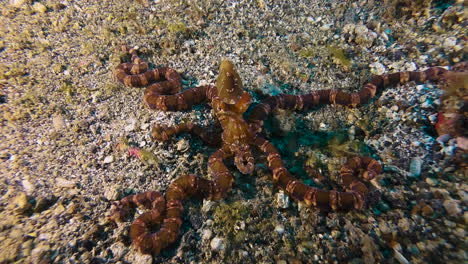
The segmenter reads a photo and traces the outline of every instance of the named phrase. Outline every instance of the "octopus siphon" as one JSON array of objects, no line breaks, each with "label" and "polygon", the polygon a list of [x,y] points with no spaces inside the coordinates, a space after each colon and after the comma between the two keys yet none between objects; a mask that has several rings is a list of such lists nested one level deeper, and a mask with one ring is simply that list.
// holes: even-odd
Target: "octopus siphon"
[{"label": "octopus siphon", "polygon": [[[439,81],[448,70],[440,67],[431,67],[424,71],[400,72],[375,76],[357,92],[349,93],[334,89],[318,90],[302,95],[282,94],[265,98],[246,113],[253,100],[250,94],[243,89],[242,81],[232,62],[224,59],[220,64],[218,77],[215,85],[204,85],[182,91],[181,77],[177,71],[168,67],[149,69],[148,64],[138,57],[136,50],[122,45],[122,50],[131,55],[131,62],[121,63],[115,70],[116,78],[124,85],[134,87],[146,87],[144,94],[144,102],[151,109],[158,109],[164,111],[179,111],[190,110],[195,104],[208,103],[214,111],[215,116],[222,129],[222,133],[214,133],[196,124],[188,122],[169,127],[160,125],[155,126],[151,132],[153,139],[165,141],[177,134],[185,132],[198,136],[203,141],[219,148],[208,158],[208,169],[211,180],[190,174],[181,176],[171,183],[164,195],[155,191],[151,191],[128,196],[112,203],[109,219],[113,221],[124,221],[135,207],[142,207],[148,210],[135,219],[130,228],[130,236],[134,245],[141,253],[156,255],[177,240],[182,223],[183,200],[194,197],[204,199],[217,200],[225,198],[230,192],[234,177],[223,161],[233,157],[235,167],[243,174],[250,174],[254,171],[255,159],[252,153],[253,148],[265,154],[268,167],[272,172],[272,179],[275,184],[293,199],[306,205],[324,210],[344,211],[364,209],[369,190],[365,183],[382,173],[382,167],[379,162],[369,157],[356,156],[350,159],[341,167],[339,180],[344,191],[320,189],[306,185],[289,173],[282,160],[279,151],[262,135],[263,123],[275,109],[306,111],[315,107],[328,104],[354,107],[366,103],[385,87],[410,82],[422,83],[426,81]],[[159,226],[158,231],[153,231],[154,226]]]}]

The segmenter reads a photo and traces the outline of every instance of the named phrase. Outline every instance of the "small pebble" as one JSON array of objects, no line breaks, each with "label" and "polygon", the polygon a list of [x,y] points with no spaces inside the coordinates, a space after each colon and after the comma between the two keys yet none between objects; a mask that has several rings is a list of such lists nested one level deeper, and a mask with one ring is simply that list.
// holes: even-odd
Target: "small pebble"
[{"label": "small pebble", "polygon": [[385,73],[386,69],[384,65],[378,62],[375,62],[369,65],[371,73],[375,75],[381,75]]},{"label": "small pebble", "polygon": [[203,200],[203,204],[201,210],[205,213],[209,212],[215,203],[216,202],[214,202],[210,200]]},{"label": "small pebble", "polygon": [[20,214],[24,214],[25,213],[30,209],[32,208],[32,206],[29,202],[26,193],[22,192],[20,192],[19,195],[18,195],[15,197],[10,205],[14,210],[16,212]]},{"label": "small pebble", "polygon": [[451,138],[450,134],[444,134],[438,137],[437,138],[436,140],[440,143],[442,144],[446,142]]},{"label": "small pebble", "polygon": [[434,211],[431,206],[427,205],[426,205],[422,207],[422,215],[425,216],[432,216],[434,212]]},{"label": "small pebble", "polygon": [[106,187],[105,186],[104,195],[109,201],[113,201],[118,199],[120,192],[121,187],[118,185],[114,185],[116,186]]},{"label": "small pebble", "polygon": [[29,2],[29,0],[10,0],[10,4],[15,7],[20,7],[25,4]]},{"label": "small pebble", "polygon": [[129,124],[124,127],[124,131],[129,132],[130,132],[135,130],[137,126],[136,121],[135,119],[131,119],[129,122]]},{"label": "small pebble", "polygon": [[202,233],[202,238],[203,240],[207,240],[211,239],[213,232],[209,229],[204,229]]},{"label": "small pebble", "polygon": [[283,192],[285,191],[280,190],[276,195],[276,199],[277,207],[280,208],[284,209],[288,208],[290,203],[288,195]]},{"label": "small pebble", "polygon": [[210,244],[212,251],[220,251],[224,250],[225,246],[224,243],[224,239],[219,237],[216,237],[211,240]]},{"label": "small pebble", "polygon": [[461,137],[457,137],[456,140],[457,147],[461,148],[461,149],[466,151],[467,149],[468,151],[468,139],[467,137],[459,136]]},{"label": "small pebble", "polygon": [[125,254],[128,249],[127,245],[126,247],[122,242],[117,242],[113,244],[109,247],[109,248],[112,253],[112,254],[115,259],[119,259]]},{"label": "small pebble", "polygon": [[58,177],[60,178],[56,178],[56,183],[57,187],[64,188],[71,188],[75,187],[76,183],[75,181],[69,180],[68,180],[64,178]]},{"label": "small pebble", "polygon": [[34,212],[37,213],[39,213],[47,209],[48,208],[55,202],[56,198],[53,196],[46,197],[42,196],[39,196],[36,200],[36,204],[34,208]]},{"label": "small pebble", "polygon": [[328,31],[331,27],[331,24],[326,24],[322,26],[321,25],[320,30],[324,31]]},{"label": "small pebble", "polygon": [[37,12],[41,13],[45,13],[47,11],[47,7],[43,4],[39,2],[35,2],[33,5],[33,9]]},{"label": "small pebble", "polygon": [[180,151],[184,151],[188,150],[190,146],[188,141],[184,139],[179,140],[176,144],[177,150]]},{"label": "small pebble", "polygon": [[456,216],[460,214],[462,212],[459,206],[459,201],[451,199],[447,200],[445,200],[443,204],[444,207],[450,216]]},{"label": "small pebble", "polygon": [[437,180],[429,177],[427,178],[426,179],[426,183],[427,183],[431,186],[436,186],[438,184]]},{"label": "small pebble", "polygon": [[419,157],[415,157],[411,159],[410,166],[409,170],[410,176],[414,177],[418,177],[421,175],[422,159]]},{"label": "small pebble", "polygon": [[443,43],[443,47],[448,49],[453,48],[456,44],[457,39],[454,37],[449,37],[445,39]]},{"label": "small pebble", "polygon": [[24,180],[21,182],[24,189],[26,193],[30,194],[35,190],[35,186],[30,182],[28,180]]},{"label": "small pebble", "polygon": [[47,245],[40,245],[36,247],[31,251],[31,263],[49,263],[50,259],[50,247]]},{"label": "small pebble", "polygon": [[55,129],[58,131],[64,128],[65,126],[65,122],[63,116],[59,114],[60,115],[54,115],[53,119],[52,117],[52,122]]},{"label": "small pebble", "polygon": [[276,232],[281,235],[282,234],[283,234],[285,230],[283,225],[279,224],[275,226],[275,232]]},{"label": "small pebble", "polygon": [[152,264],[153,262],[153,257],[149,254],[143,254],[135,253],[135,257],[134,260],[130,263],[139,264]]},{"label": "small pebble", "polygon": [[108,155],[110,156],[105,157],[104,162],[105,164],[112,163],[114,161],[114,157],[112,155]]}]

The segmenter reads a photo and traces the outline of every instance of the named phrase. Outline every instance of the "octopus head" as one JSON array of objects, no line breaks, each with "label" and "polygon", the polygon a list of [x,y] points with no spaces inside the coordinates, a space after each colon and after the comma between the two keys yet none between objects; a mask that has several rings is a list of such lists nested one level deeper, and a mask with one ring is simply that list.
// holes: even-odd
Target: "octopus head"
[{"label": "octopus head", "polygon": [[231,61],[227,60],[223,60],[220,65],[219,75],[217,79],[216,86],[218,89],[218,94],[220,98],[224,103],[231,104],[235,104],[239,101],[243,94],[243,87],[241,79],[239,75],[235,69],[234,65]]}]

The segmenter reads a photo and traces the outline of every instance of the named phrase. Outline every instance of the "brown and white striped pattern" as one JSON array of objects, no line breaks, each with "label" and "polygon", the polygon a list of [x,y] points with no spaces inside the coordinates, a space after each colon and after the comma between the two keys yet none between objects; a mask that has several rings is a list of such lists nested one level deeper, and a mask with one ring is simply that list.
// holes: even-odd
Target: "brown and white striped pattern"
[{"label": "brown and white striped pattern", "polygon": [[[362,209],[368,192],[366,185],[360,180],[369,181],[382,171],[380,164],[376,161],[368,157],[355,157],[351,159],[342,167],[340,175],[341,183],[345,190],[344,192],[322,190],[304,184],[290,174],[285,167],[282,161],[279,153],[273,145],[266,140],[260,137],[256,137],[255,143],[261,151],[267,154],[267,160],[268,166],[273,173],[273,179],[276,184],[294,199],[303,202],[307,205],[313,207],[317,207],[321,209],[327,209],[345,211],[353,209]],[[359,170],[364,170],[363,176],[359,176]]]},{"label": "brown and white striped pattern", "polygon": [[166,141],[175,135],[182,133],[190,133],[197,136],[204,142],[209,145],[214,146],[220,146],[222,142],[220,134],[209,130],[205,128],[191,122],[187,122],[172,126],[158,125],[154,126],[152,130],[151,135],[155,140]]},{"label": "brown and white striped pattern", "polygon": [[249,121],[262,121],[268,118],[268,117],[274,109],[297,110],[307,110],[314,107],[326,104],[334,104],[354,107],[358,105],[367,103],[372,98],[380,91],[389,86],[400,84],[404,84],[410,81],[414,81],[419,84],[428,81],[438,81],[447,70],[440,67],[433,67],[421,72],[414,71],[408,72],[400,72],[374,76],[370,82],[365,84],[360,91],[353,93],[349,93],[333,89],[327,90],[319,90],[303,95],[291,95],[283,94],[266,98],[260,103],[254,107],[249,116]]},{"label": "brown and white striped pattern", "polygon": [[207,100],[207,94],[210,89],[214,89],[214,86],[202,86],[189,89],[181,92],[182,85],[181,82],[182,79],[178,72],[171,68],[165,67],[149,70],[147,63],[140,59],[137,55],[135,49],[130,49],[126,46],[122,46],[122,50],[132,55],[132,63],[122,63],[116,68],[115,73],[116,78],[122,83],[130,87],[146,87],[144,94],[144,101],[150,109],[157,109],[165,111],[178,111],[191,109],[193,105],[201,103]]},{"label": "brown and white striped pattern", "polygon": [[[128,216],[131,209],[138,206],[141,206],[149,210],[135,219],[130,228],[130,236],[135,247],[141,252],[145,254],[159,255],[160,251],[176,241],[182,224],[183,204],[183,200],[192,197],[204,198],[217,200],[225,197],[231,189],[233,177],[222,161],[226,158],[233,155],[225,149],[220,149],[210,156],[208,166],[212,176],[212,180],[203,179],[194,175],[184,175],[175,180],[169,187],[164,198],[159,192],[147,192],[135,195],[128,196],[119,201],[114,203],[111,209],[109,219],[113,221],[121,221]],[[155,232],[153,231],[155,225],[160,225],[159,230]]]}]

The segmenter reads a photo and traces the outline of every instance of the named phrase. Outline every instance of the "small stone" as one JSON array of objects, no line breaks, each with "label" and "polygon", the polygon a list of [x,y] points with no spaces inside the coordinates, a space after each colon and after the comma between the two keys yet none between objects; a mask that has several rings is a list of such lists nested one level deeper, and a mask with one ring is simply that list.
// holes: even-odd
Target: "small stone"
[{"label": "small stone", "polygon": [[30,236],[34,238],[37,238],[39,240],[49,240],[51,236],[49,233],[42,233],[39,235],[35,232],[31,233],[27,235]]},{"label": "small stone", "polygon": [[422,159],[419,157],[414,157],[413,159],[412,157],[410,164],[409,173],[411,177],[418,177],[421,175]]},{"label": "small stone", "polygon": [[403,218],[399,220],[398,225],[398,226],[402,231],[407,232],[410,228],[410,223],[407,218]]},{"label": "small stone", "polygon": [[434,212],[434,211],[431,206],[427,205],[423,206],[425,207],[422,207],[422,215],[425,216],[432,216]]},{"label": "small stone", "polygon": [[50,255],[50,247],[47,245],[40,245],[32,250],[31,253],[31,263],[35,263],[33,264],[40,263],[49,263],[51,262]]},{"label": "small stone", "polygon": [[188,150],[190,146],[187,140],[183,139],[179,140],[176,144],[177,150],[180,151],[186,151]]},{"label": "small stone", "polygon": [[216,251],[216,252],[224,250],[225,246],[224,243],[224,239],[219,237],[216,237],[211,240],[210,244],[212,251]]},{"label": "small stone", "polygon": [[375,62],[369,65],[371,73],[375,75],[381,75],[385,73],[386,69],[384,65],[378,62]]},{"label": "small stone", "polygon": [[30,209],[32,208],[32,206],[29,202],[26,193],[22,192],[20,192],[13,200],[11,204],[10,203],[9,208],[20,214],[24,214],[25,213]]},{"label": "small stone", "polygon": [[133,261],[130,263],[141,264],[152,264],[153,262],[153,257],[149,254],[143,254],[135,253]]},{"label": "small stone", "polygon": [[111,155],[107,156],[106,156],[103,162],[106,164],[112,163],[114,161],[114,157]]},{"label": "small stone", "polygon": [[30,182],[28,180],[24,180],[21,182],[24,189],[26,193],[30,194],[35,190],[35,186]]},{"label": "small stone", "polygon": [[275,226],[275,232],[276,232],[281,235],[282,234],[284,233],[285,229],[283,225],[281,224],[279,224]]},{"label": "small stone", "polygon": [[209,229],[204,229],[202,232],[202,238],[203,240],[207,240],[211,239],[212,235],[213,232]]},{"label": "small stone", "polygon": [[34,208],[34,212],[37,213],[39,213],[45,210],[51,206],[56,200],[56,197],[52,196],[48,197],[46,197],[41,196],[36,199],[36,204]]},{"label": "small stone", "polygon": [[359,25],[355,27],[354,32],[358,35],[362,35],[366,34],[369,30],[368,29],[365,25]]},{"label": "small stone", "polygon": [[125,246],[122,242],[117,242],[113,244],[112,244],[109,249],[111,250],[112,254],[115,259],[119,259],[127,252],[128,248],[129,247]]},{"label": "small stone", "polygon": [[120,192],[120,186],[116,185],[111,187],[106,187],[104,193],[105,198],[111,201],[116,200],[118,199]]},{"label": "small stone", "polygon": [[276,199],[277,207],[280,208],[284,209],[288,208],[290,203],[288,195],[283,192],[285,191],[280,190],[276,195]]},{"label": "small stone", "polygon": [[62,115],[58,114],[59,115],[54,115],[52,119],[52,122],[55,129],[56,130],[58,131],[62,129],[66,126],[64,119]]},{"label": "small stone", "polygon": [[429,177],[427,178],[426,179],[426,183],[427,183],[431,186],[436,186],[438,184],[437,180]]},{"label": "small stone", "polygon": [[[58,215],[62,214],[65,210],[65,206],[64,208],[63,204],[59,203],[55,208],[53,211],[54,216],[55,215]],[[46,235],[45,233],[42,233],[41,236]]]},{"label": "small stone", "polygon": [[330,29],[332,24],[326,24],[322,26],[321,25],[320,30],[324,31],[328,31]]},{"label": "small stone", "polygon": [[468,151],[468,139],[467,137],[459,136],[461,137],[457,137],[456,140],[457,147],[461,148],[461,149],[466,151],[467,149]]},{"label": "small stone", "polygon": [[436,138],[437,141],[442,144],[447,142],[451,137],[451,135],[449,134],[444,134]]},{"label": "small stone", "polygon": [[461,228],[459,227],[454,230],[454,234],[463,239],[466,237],[466,232],[464,228]]},{"label": "small stone", "polygon": [[124,131],[129,132],[131,132],[135,130],[136,128],[136,124],[135,122],[131,122],[131,123],[124,127]]},{"label": "small stone", "polygon": [[437,121],[437,113],[431,115],[429,115],[428,118],[431,123],[431,124],[435,124]]},{"label": "small stone", "polygon": [[140,126],[141,130],[145,130],[151,125],[147,123],[145,123]]},{"label": "small stone", "polygon": [[56,179],[56,183],[57,187],[64,188],[71,188],[75,187],[76,183],[75,181],[69,180],[60,177]]},{"label": "small stone", "polygon": [[456,223],[453,222],[446,219],[445,218],[444,223],[445,225],[450,228],[456,228]]},{"label": "small stone", "polygon": [[419,214],[420,210],[421,210],[421,206],[420,205],[416,205],[412,208],[411,213],[412,214],[414,215]]},{"label": "small stone", "polygon": [[37,12],[41,13],[45,13],[47,11],[47,7],[43,4],[38,2],[35,2],[33,5],[33,9]]},{"label": "small stone", "polygon": [[459,206],[459,202],[460,201],[451,199],[449,200],[445,200],[443,204],[444,207],[450,216],[456,216],[460,214],[462,212]]},{"label": "small stone", "polygon": [[25,4],[30,2],[30,0],[10,0],[10,4],[15,7],[20,7]]},{"label": "small stone", "polygon": [[210,200],[203,200],[203,204],[201,209],[202,211],[202,212],[206,213],[210,211],[215,203],[216,202],[214,202]]},{"label": "small stone", "polygon": [[443,47],[447,49],[449,49],[453,48],[456,44],[457,39],[454,37],[449,37],[445,39],[443,43]]}]

